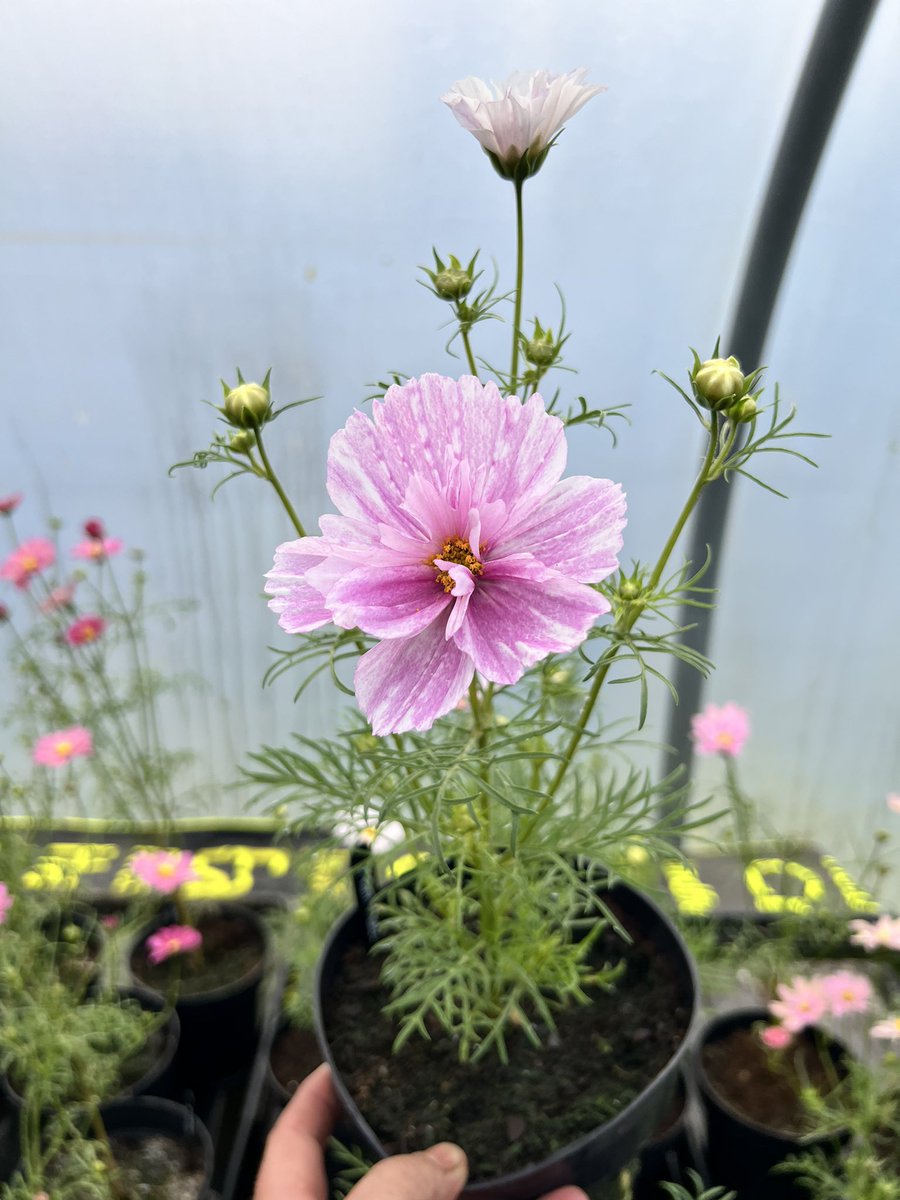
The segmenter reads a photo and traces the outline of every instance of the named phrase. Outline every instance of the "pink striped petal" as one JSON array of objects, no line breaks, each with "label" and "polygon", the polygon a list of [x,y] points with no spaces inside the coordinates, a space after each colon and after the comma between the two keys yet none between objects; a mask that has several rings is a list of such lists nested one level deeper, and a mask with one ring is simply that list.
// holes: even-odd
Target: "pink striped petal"
[{"label": "pink striped petal", "polygon": [[466,619],[452,635],[459,648],[472,659],[476,670],[490,681],[500,684],[514,684],[529,667],[551,653],[571,650],[582,642],[598,616],[609,611],[609,605],[598,592],[544,567],[530,556],[524,554],[488,563],[469,601]]},{"label": "pink striped petal", "polygon": [[323,592],[310,584],[306,576],[310,570],[326,561],[327,544],[324,538],[307,537],[279,545],[276,549],[273,568],[266,575],[265,592],[273,597],[267,606],[278,615],[280,626],[288,633],[308,632],[332,621],[331,612],[325,605]]},{"label": "pink striped petal", "polygon": [[360,707],[370,722],[375,736],[430,728],[434,721],[450,712],[465,694],[474,674],[473,662],[452,642],[444,637],[444,621],[439,619],[412,638],[382,641],[360,658],[355,675],[355,690]]},{"label": "pink striped petal", "polygon": [[343,575],[327,594],[327,603],[332,612],[335,623],[346,628],[358,627],[368,634],[385,639],[407,638],[415,635],[433,622],[451,601],[450,597],[436,581],[434,566],[422,563],[412,566],[390,566],[386,569],[356,568]]},{"label": "pink striped petal", "polygon": [[514,529],[507,529],[496,547],[495,553],[503,556],[525,552],[534,555],[539,561],[581,583],[596,583],[608,576],[618,567],[617,554],[622,545],[622,530],[625,525],[625,496],[620,486],[608,480],[580,476],[567,478],[558,482],[538,508],[522,519]]}]

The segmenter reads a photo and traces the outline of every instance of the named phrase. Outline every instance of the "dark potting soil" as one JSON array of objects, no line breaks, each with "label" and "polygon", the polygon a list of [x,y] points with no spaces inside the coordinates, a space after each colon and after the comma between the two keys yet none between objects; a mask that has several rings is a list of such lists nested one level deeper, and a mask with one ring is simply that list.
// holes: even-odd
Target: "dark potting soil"
[{"label": "dark potting soil", "polygon": [[391,1052],[398,1025],[380,1011],[389,997],[379,983],[380,959],[357,946],[347,953],[326,1004],[327,1033],[342,1079],[365,1117],[390,1154],[422,1149],[442,1140],[458,1141],[468,1153],[472,1179],[487,1179],[521,1169],[543,1159],[616,1116],[655,1078],[683,1040],[690,1019],[684,996],[666,960],[639,937],[627,944],[610,928],[597,938],[594,954],[598,962],[624,960],[625,970],[612,993],[591,992],[591,1005],[571,1005],[557,1014],[557,1033],[535,1048],[522,1033],[508,1038],[509,1063],[504,1066],[493,1053],[474,1063],[461,1064],[451,1039],[410,1038],[396,1053]]},{"label": "dark potting soil", "polygon": [[809,1115],[800,1097],[801,1089],[808,1083],[825,1096],[846,1073],[840,1062],[834,1063],[826,1048],[827,1039],[818,1038],[812,1031],[803,1031],[786,1050],[774,1052],[768,1050],[760,1043],[756,1027],[741,1027],[702,1048],[702,1062],[710,1084],[717,1095],[743,1117],[776,1133],[797,1138],[810,1130]]},{"label": "dark potting soil", "polygon": [[136,947],[131,956],[131,967],[136,977],[153,989],[166,995],[177,989],[181,997],[199,995],[239,981],[254,970],[261,962],[264,952],[262,937],[256,925],[242,916],[210,912],[198,915],[191,923],[202,935],[202,945],[198,951],[175,955],[156,965],[149,962],[145,942]]},{"label": "dark potting soil", "polygon": [[300,1082],[322,1062],[322,1056],[314,1032],[309,1029],[288,1027],[278,1034],[274,1041],[270,1055],[271,1068],[276,1079],[287,1092],[293,1093]]},{"label": "dark potting soil", "polygon": [[113,1135],[110,1139],[113,1156],[117,1165],[123,1194],[131,1200],[198,1200],[205,1181],[203,1157],[197,1141],[185,1141],[162,1134],[142,1135]]}]

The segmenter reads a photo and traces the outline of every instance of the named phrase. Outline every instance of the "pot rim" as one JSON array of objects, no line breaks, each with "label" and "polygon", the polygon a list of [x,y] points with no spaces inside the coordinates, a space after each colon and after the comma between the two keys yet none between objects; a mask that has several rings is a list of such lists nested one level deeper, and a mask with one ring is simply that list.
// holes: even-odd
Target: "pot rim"
[{"label": "pot rim", "polygon": [[[663,1067],[620,1113],[545,1157],[515,1171],[468,1183],[462,1194],[464,1198],[496,1195],[498,1189],[527,1183],[535,1174],[577,1156],[594,1142],[600,1129],[607,1130],[613,1138],[618,1128],[627,1128],[649,1090],[683,1071],[700,1019],[700,985],[696,964],[674,922],[655,902],[636,888],[618,879],[608,890],[625,889],[650,911],[651,915],[666,929],[680,950],[690,987],[690,1014],[681,1042]],[[322,1001],[324,965],[334,944],[349,924],[362,919],[358,908],[351,908],[337,920],[329,933],[317,962],[313,1002],[315,1031],[332,1074],[333,1083],[345,1108],[354,1114],[369,1148],[380,1160],[390,1157],[343,1082],[324,1032],[324,1018]]]}]

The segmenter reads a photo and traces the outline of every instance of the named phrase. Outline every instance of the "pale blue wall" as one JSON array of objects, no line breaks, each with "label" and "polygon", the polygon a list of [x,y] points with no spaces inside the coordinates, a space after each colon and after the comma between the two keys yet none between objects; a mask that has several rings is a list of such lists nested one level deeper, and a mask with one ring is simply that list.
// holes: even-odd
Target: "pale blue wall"
[{"label": "pale blue wall", "polygon": [[[320,393],[327,399],[288,425],[277,457],[307,519],[325,508],[323,452],[329,435],[385,370],[444,369],[439,307],[414,282],[432,244],[466,255],[479,246],[511,277],[511,192],[437,99],[444,87],[467,73],[501,76],[514,67],[583,65],[610,89],[573,120],[542,174],[527,187],[528,313],[554,314],[554,279],[566,292],[579,390],[602,401],[632,403],[632,424],[615,453],[589,435],[572,439],[571,468],[622,478],[630,495],[629,557],[653,555],[692,474],[696,432],[652,368],[681,372],[689,342],[708,347],[721,328],[768,167],[820,5],[813,0],[670,1],[537,3],[305,2],[18,0],[1,15],[3,159],[0,223],[4,437],[0,441],[0,491],[25,490],[33,532],[38,501],[72,522],[100,513],[128,542],[144,546],[159,594],[197,596],[201,613],[159,641],[161,659],[207,676],[212,689],[176,718],[205,766],[226,781],[244,750],[292,730],[327,731],[335,715],[325,689],[294,710],[287,689],[261,694],[258,683],[276,630],[257,594],[274,545],[290,532],[267,496],[239,482],[209,505],[212,471],[166,479],[167,466],[207,440],[217,377],[238,362],[251,375],[271,366],[279,400]],[[819,473],[771,464],[793,498],[787,506],[742,487],[735,506],[709,698],[747,704],[757,729],[747,760],[748,779],[789,824],[845,839],[874,826],[887,790],[900,790],[896,528],[900,418],[894,361],[900,296],[898,264],[898,6],[883,5],[868,38],[803,225],[767,356],[807,424],[831,432]]]}]

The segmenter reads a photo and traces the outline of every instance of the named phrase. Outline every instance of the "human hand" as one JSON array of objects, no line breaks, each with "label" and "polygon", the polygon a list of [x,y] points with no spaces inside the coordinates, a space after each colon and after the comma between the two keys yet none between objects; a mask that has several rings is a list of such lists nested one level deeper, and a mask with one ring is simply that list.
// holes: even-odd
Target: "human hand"
[{"label": "human hand", "polygon": [[[329,1190],[325,1171],[323,1148],[340,1113],[340,1106],[327,1065],[322,1065],[304,1080],[274,1126],[268,1138],[254,1193],[254,1200],[328,1200]],[[465,1151],[451,1143],[441,1143],[421,1152],[393,1156],[376,1163],[348,1195],[347,1200],[457,1200],[469,1174]],[[581,1188],[565,1187],[545,1196],[540,1200],[588,1200]]]}]

